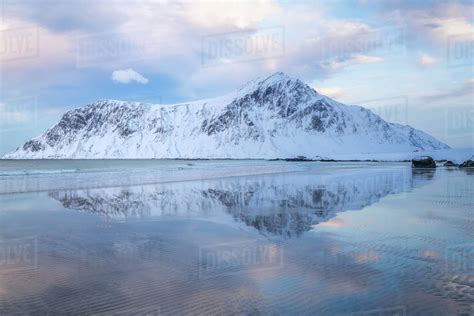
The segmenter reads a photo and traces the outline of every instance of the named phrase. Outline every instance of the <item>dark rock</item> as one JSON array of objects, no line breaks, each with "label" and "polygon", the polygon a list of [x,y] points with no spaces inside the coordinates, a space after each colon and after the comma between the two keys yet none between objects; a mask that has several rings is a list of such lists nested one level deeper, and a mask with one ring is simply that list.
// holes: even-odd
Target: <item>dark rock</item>
[{"label": "dark rock", "polygon": [[325,130],[322,120],[317,116],[315,115],[313,115],[311,121],[311,129],[316,130],[322,132],[326,131]]},{"label": "dark rock", "polygon": [[30,150],[33,152],[38,152],[36,151],[44,150],[45,148],[42,143],[36,140],[29,140],[31,141],[27,141],[23,146],[23,150]]},{"label": "dark rock", "polygon": [[447,160],[444,164],[445,167],[454,167],[458,165],[454,163],[453,162],[448,160],[448,162]]},{"label": "dark rock", "polygon": [[472,160],[467,160],[460,165],[458,166],[461,168],[474,168],[474,161]]},{"label": "dark rock", "polygon": [[432,157],[426,156],[427,157],[422,157],[417,159],[413,159],[412,162],[412,168],[436,168],[436,164]]},{"label": "dark rock", "polygon": [[294,158],[289,158],[283,159],[286,161],[310,161],[312,160],[308,159],[304,156],[298,156]]}]

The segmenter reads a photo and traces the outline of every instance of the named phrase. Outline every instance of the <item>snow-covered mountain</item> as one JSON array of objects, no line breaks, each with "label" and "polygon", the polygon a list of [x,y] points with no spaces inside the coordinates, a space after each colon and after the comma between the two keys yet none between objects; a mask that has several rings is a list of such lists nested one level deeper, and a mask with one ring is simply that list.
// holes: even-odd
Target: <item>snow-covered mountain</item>
[{"label": "snow-covered mountain", "polygon": [[301,81],[279,72],[267,78],[250,82],[240,89],[221,97],[186,103],[167,105],[106,100],[93,103],[67,112],[58,123],[43,134],[27,142],[12,153],[7,154],[4,158],[290,158],[303,155],[308,158],[330,157],[334,155],[403,152],[444,149],[449,147],[427,134],[409,126],[386,122],[377,115],[362,107],[342,104],[320,94]]}]

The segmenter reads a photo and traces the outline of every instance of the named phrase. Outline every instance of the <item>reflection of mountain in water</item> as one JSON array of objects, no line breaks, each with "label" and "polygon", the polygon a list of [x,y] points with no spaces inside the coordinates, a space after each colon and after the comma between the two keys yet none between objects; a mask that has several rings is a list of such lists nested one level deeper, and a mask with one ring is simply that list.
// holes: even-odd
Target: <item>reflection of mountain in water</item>
[{"label": "reflection of mountain in water", "polygon": [[125,220],[148,219],[160,216],[217,219],[222,222],[223,214],[230,214],[236,222],[241,222],[262,232],[288,237],[297,236],[306,231],[310,230],[311,226],[326,221],[340,211],[359,210],[377,201],[386,195],[409,191],[414,185],[418,186],[430,179],[421,178],[413,182],[411,170],[404,168],[395,169],[352,169],[342,170],[336,174],[286,174],[261,176],[228,178],[215,180],[186,182],[139,186],[124,188],[110,188],[51,192],[50,196],[62,203],[64,207],[100,214],[112,219]]}]

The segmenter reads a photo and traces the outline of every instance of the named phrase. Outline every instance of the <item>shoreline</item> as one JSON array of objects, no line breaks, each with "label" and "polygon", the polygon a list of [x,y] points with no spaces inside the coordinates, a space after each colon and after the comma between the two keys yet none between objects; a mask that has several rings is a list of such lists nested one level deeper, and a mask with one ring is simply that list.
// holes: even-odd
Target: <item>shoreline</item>
[{"label": "shoreline", "polygon": [[[20,158],[16,159],[8,158],[0,158],[0,161],[8,162],[29,161],[261,161],[272,162],[276,161],[287,162],[363,162],[386,163],[399,163],[403,162],[408,163],[414,159],[391,160],[375,159],[309,159],[287,158],[275,158],[271,159],[259,158]],[[437,162],[443,162],[450,161],[450,159],[442,158],[444,159],[433,159]]]},{"label": "shoreline", "polygon": [[343,153],[315,154],[302,153],[293,155],[285,154],[279,157],[272,156],[262,157],[168,157],[92,157],[70,158],[57,157],[39,158],[23,158],[0,157],[0,161],[4,162],[11,161],[265,161],[310,162],[372,162],[376,163],[403,162],[410,162],[415,159],[425,156],[430,156],[437,162],[451,161],[457,164],[462,164],[465,160],[474,160],[474,147],[460,148],[441,150],[431,150],[411,152],[396,152],[374,153]]}]

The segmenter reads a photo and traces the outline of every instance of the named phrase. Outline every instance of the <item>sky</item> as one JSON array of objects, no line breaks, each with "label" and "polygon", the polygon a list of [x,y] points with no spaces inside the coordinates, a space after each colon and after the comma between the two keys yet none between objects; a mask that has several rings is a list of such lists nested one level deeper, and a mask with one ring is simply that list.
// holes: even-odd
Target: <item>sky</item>
[{"label": "sky", "polygon": [[67,110],[102,99],[111,99],[168,104],[218,96],[238,88],[251,80],[280,71],[300,79],[321,93],[346,104],[357,104],[371,109],[387,121],[410,125],[426,132],[455,148],[474,147],[474,5],[472,1],[373,1],[365,0],[339,1],[224,1],[76,0],[64,1],[42,0],[2,0],[0,11],[0,155],[11,151],[55,124]]}]

